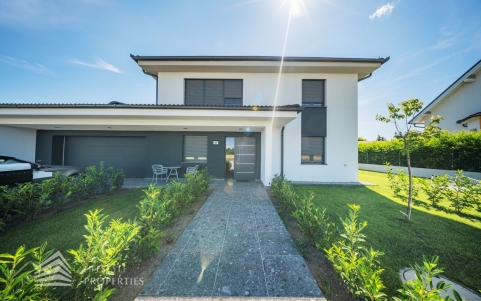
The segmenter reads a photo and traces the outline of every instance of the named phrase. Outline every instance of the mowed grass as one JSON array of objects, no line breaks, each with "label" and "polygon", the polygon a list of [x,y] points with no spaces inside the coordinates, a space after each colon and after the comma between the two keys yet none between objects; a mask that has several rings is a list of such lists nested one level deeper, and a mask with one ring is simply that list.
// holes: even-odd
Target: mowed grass
[{"label": "mowed grass", "polygon": [[87,221],[85,215],[91,210],[102,209],[102,213],[110,217],[106,220],[122,218],[122,220],[134,219],[138,210],[136,206],[144,195],[142,189],[129,189],[113,195],[106,196],[74,208],[69,209],[58,214],[14,228],[0,234],[0,253],[14,253],[17,248],[24,244],[27,248],[31,248],[39,246],[47,241],[47,249],[53,249],[56,251],[61,251],[65,257],[68,249],[77,249],[82,242],[85,246],[85,238],[82,236],[88,233],[84,227]]},{"label": "mowed grass", "polygon": [[[385,269],[382,275],[382,279],[387,287],[386,292],[390,295],[397,295],[396,290],[402,287],[399,273],[399,269],[418,263],[422,263],[423,256],[431,257],[435,255],[439,256],[439,266],[445,269],[443,275],[476,291],[481,290],[481,214],[473,209],[459,215],[443,208],[435,209],[428,209],[426,197],[422,195],[413,210],[410,222],[404,222],[404,217],[401,212],[405,212],[407,204],[394,200],[387,184],[387,174],[365,171],[359,171],[359,180],[380,185],[374,186],[343,187],[339,186],[301,186],[295,187],[300,194],[307,194],[314,193],[315,197],[314,202],[321,207],[326,208],[331,220],[338,222],[340,216],[346,216],[348,212],[347,204],[353,203],[361,205],[360,220],[369,222],[363,233],[367,236],[367,244],[386,253],[380,259],[381,267]],[[442,206],[448,207],[449,203],[444,202]]]}]

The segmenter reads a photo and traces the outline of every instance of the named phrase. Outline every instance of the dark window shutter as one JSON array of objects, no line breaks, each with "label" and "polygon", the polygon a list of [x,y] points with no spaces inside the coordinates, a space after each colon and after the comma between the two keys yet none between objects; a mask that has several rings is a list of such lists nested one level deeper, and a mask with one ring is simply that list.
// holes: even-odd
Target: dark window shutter
[{"label": "dark window shutter", "polygon": [[184,162],[207,162],[207,136],[184,136]]},{"label": "dark window shutter", "polygon": [[325,87],[325,80],[303,80],[302,83],[302,102],[305,103],[312,103],[324,105]]},{"label": "dark window shutter", "polygon": [[221,80],[205,80],[205,104],[208,105],[222,105],[224,104],[223,97],[223,81]]},{"label": "dark window shutter", "polygon": [[242,99],[243,93],[243,81],[241,80],[225,80],[225,86],[224,97],[227,98],[238,98]]},{"label": "dark window shutter", "polygon": [[203,105],[204,103],[203,97],[204,91],[204,81],[202,80],[185,80],[185,104],[188,105]]},{"label": "dark window shutter", "polygon": [[324,151],[324,137],[301,137],[301,155],[323,155]]},{"label": "dark window shutter", "polygon": [[327,136],[327,132],[326,107],[305,107],[303,110],[301,120],[301,136],[320,136],[324,137]]}]

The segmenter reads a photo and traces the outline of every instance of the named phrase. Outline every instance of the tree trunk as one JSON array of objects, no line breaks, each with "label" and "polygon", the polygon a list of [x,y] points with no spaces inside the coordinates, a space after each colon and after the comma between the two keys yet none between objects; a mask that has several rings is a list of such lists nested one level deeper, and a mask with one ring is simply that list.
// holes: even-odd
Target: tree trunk
[{"label": "tree trunk", "polygon": [[412,176],[410,159],[410,155],[409,150],[406,154],[407,165],[408,171],[409,183],[409,187],[408,204],[407,211],[406,215],[405,220],[408,221],[410,220],[412,204],[413,199],[412,198]]}]

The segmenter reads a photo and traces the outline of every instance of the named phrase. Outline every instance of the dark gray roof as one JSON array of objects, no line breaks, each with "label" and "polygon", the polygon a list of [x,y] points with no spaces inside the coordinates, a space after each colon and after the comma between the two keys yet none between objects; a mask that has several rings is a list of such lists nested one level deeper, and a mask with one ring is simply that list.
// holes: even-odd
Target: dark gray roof
[{"label": "dark gray roof", "polygon": [[477,112],[477,113],[472,114],[464,118],[457,121],[455,122],[458,124],[459,124],[471,118],[475,117],[479,117],[481,116],[481,112]]},{"label": "dark gray roof", "polygon": [[[139,60],[148,61],[274,61],[274,62],[283,60],[281,56],[142,56],[130,54],[131,58],[138,63]],[[351,62],[374,63],[379,63],[383,64],[388,61],[391,57],[383,58],[345,58],[323,57],[284,57],[284,62]]]},{"label": "dark gray roof", "polygon": [[275,110],[278,111],[295,111],[299,112],[304,109],[298,104],[293,105],[273,106],[266,106],[258,105],[260,106],[236,105],[227,105],[223,106],[217,105],[189,105],[167,104],[124,104],[120,103],[98,104],[50,104],[32,103],[28,104],[18,103],[0,103],[0,109],[5,108],[79,108],[93,108],[98,109],[121,108],[129,109],[130,108],[153,109],[186,109],[209,110],[248,110],[271,111]]}]

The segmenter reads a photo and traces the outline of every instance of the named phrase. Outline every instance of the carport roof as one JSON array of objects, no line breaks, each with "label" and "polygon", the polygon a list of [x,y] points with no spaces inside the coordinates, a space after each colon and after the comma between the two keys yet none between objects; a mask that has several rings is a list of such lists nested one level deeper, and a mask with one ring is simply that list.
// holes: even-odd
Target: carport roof
[{"label": "carport roof", "polygon": [[148,109],[187,109],[210,110],[232,110],[265,111],[294,111],[301,112],[304,108],[297,104],[293,105],[272,106],[242,105],[230,105],[226,106],[214,105],[191,105],[169,104],[126,104],[120,103],[98,104],[84,104],[74,103],[70,104],[66,103],[65,104],[21,103],[0,103],[0,109],[3,108],[73,108],[71,109],[79,108],[86,109],[84,108],[107,109],[111,108],[122,109],[122,108],[129,109],[135,108]]}]

